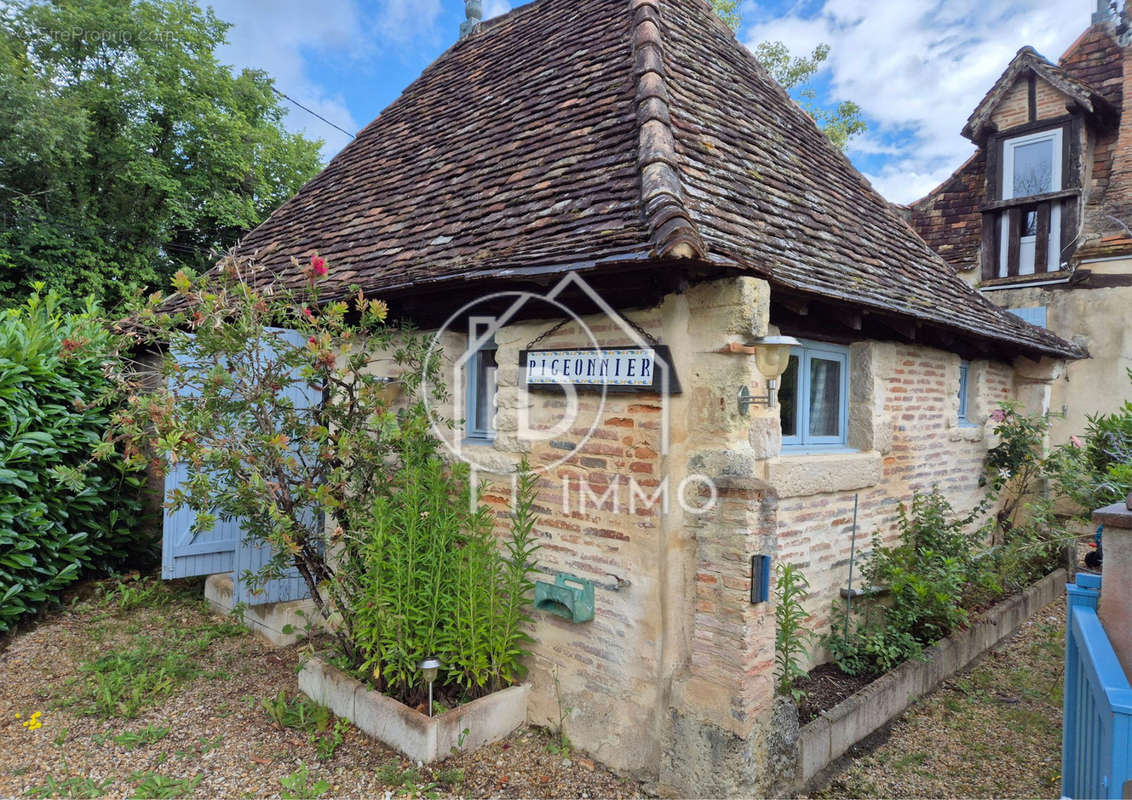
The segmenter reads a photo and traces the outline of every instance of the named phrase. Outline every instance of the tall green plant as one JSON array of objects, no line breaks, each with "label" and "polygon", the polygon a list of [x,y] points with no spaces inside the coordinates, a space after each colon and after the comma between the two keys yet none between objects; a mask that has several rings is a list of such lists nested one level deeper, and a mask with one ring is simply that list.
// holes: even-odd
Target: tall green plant
[{"label": "tall green plant", "polygon": [[809,583],[798,566],[780,560],[776,566],[775,606],[776,622],[776,642],[777,688],[780,693],[790,694],[797,703],[805,697],[805,693],[794,685],[807,674],[802,667],[802,660],[808,652],[811,634],[805,627],[806,613],[800,600],[808,593]]},{"label": "tall green plant", "polygon": [[523,644],[530,639],[521,627],[527,622],[535,551],[533,507],[536,479],[522,462],[510,531],[500,547],[488,508],[474,503],[466,464],[444,464],[427,440],[414,446],[392,473],[391,491],[376,498],[366,518],[358,521],[343,547],[350,566],[339,571],[340,581],[349,576],[352,585],[356,639],[364,673],[383,691],[408,702],[423,691],[419,663],[426,658],[439,658],[444,665],[444,681],[466,696],[475,697],[507,686],[522,678]]}]

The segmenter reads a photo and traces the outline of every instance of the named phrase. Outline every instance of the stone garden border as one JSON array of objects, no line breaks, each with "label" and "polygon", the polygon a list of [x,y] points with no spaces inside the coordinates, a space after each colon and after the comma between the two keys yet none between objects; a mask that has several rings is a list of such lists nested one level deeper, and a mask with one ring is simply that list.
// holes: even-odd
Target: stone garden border
[{"label": "stone garden border", "polygon": [[924,651],[925,660],[908,660],[799,729],[794,788],[809,788],[824,771],[854,745],[904,712],[911,703],[972,662],[990,648],[1012,634],[1037,611],[1053,602],[1064,591],[1067,575],[1065,569],[1058,569],[1020,593],[1012,596],[980,614],[974,624],[953,634]]},{"label": "stone garden border", "polygon": [[335,715],[347,719],[368,735],[399,751],[413,760],[428,763],[445,759],[454,752],[467,752],[503,738],[526,722],[529,684],[513,686],[430,718],[417,710],[373,690],[315,656],[305,663],[298,676],[299,689],[314,701],[329,708]]}]

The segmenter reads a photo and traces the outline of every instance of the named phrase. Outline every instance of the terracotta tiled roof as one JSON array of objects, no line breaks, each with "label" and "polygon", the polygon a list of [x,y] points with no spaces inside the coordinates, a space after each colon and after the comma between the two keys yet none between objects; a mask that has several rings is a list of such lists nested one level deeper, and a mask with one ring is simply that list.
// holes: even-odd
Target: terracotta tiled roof
[{"label": "terracotta tiled roof", "polygon": [[981,242],[982,215],[980,209],[985,197],[986,156],[984,149],[979,149],[946,181],[927,195],[909,206],[909,220],[912,226],[935,251],[957,272],[978,268]]},{"label": "terracotta tiled roof", "polygon": [[1122,109],[1123,61],[1123,48],[1116,42],[1108,25],[1091,25],[1066,51],[1059,61],[1059,66],[1070,76],[1098,92],[1115,108]]},{"label": "terracotta tiled roof", "polygon": [[299,281],[287,257],[317,250],[334,264],[329,294],[343,293],[351,283],[386,294],[443,281],[509,278],[581,267],[612,269],[623,263],[703,264],[752,272],[781,287],[925,321],[1024,351],[1077,357],[1080,349],[997,308],[961,281],[872,188],[774,81],[702,0],[535,0],[454,44],[315,178],[241,242],[242,253],[279,245],[264,261],[272,270]]},{"label": "terracotta tiled roof", "polygon": [[1005,95],[1023,73],[1032,72],[1066,95],[1072,98],[1090,113],[1110,112],[1112,108],[1105,96],[1091,86],[1074,77],[1067,71],[1047,60],[1030,46],[1024,46],[1018,52],[1002,75],[986,94],[969,118],[962,132],[963,136],[980,144],[985,126]]}]

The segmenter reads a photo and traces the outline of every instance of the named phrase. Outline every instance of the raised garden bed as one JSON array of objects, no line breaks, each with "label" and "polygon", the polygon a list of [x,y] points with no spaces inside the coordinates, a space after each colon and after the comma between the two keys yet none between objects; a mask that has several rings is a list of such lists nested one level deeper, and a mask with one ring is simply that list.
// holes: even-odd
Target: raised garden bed
[{"label": "raised garden bed", "polygon": [[349,720],[362,731],[416,761],[429,763],[447,758],[451,754],[470,751],[505,737],[525,722],[530,687],[525,684],[511,687],[431,717],[367,687],[319,658],[312,658],[304,664],[299,674],[299,689],[314,701],[328,707],[338,716]]},{"label": "raised garden bed", "polygon": [[924,651],[924,660],[910,660],[876,679],[803,726],[799,731],[794,787],[806,787],[855,744],[900,715],[914,700],[932,690],[943,681],[970,664],[987,650],[1015,632],[1032,614],[1052,602],[1063,592],[1066,580],[1066,570],[1059,569],[1034,584],[1025,591],[1006,599],[984,612],[968,627],[953,634]]}]

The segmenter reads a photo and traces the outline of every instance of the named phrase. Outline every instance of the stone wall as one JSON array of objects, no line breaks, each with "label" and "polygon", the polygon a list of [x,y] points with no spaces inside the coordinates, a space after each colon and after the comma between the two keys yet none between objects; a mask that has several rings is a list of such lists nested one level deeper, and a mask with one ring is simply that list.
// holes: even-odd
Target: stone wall
[{"label": "stone wall", "polygon": [[[561,707],[571,707],[565,728],[574,744],[615,768],[654,779],[663,758],[671,785],[692,789],[685,776],[710,731],[742,738],[754,731],[772,703],[774,625],[771,604],[750,605],[750,556],[774,551],[774,494],[755,477],[747,430],[749,421],[736,410],[735,393],[743,383],[759,388],[752,358],[730,346],[766,331],[769,291],[764,281],[744,278],[704,283],[667,297],[657,308],[624,313],[637,330],[628,330],[602,314],[561,325],[558,318],[508,324],[496,334],[498,392],[494,443],[465,446],[466,456],[497,474],[480,473],[485,501],[495,509],[499,533],[505,533],[512,486],[507,475],[524,455],[541,472],[538,497],[539,579],[552,581],[559,572],[594,581],[595,619],[580,625],[538,610],[530,632],[531,722],[555,727]],[[519,391],[521,350],[593,347],[590,333],[601,347],[631,346],[639,335],[671,348],[682,392],[666,398],[658,394],[579,394],[575,404],[557,393]],[[670,728],[676,718],[687,721],[675,739]],[[732,768],[749,771],[753,762],[747,757]]]},{"label": "stone wall", "polygon": [[[854,346],[851,356],[851,401],[872,408],[880,418],[872,442],[860,442],[861,452],[829,455],[788,455],[764,462],[780,495],[777,524],[780,557],[802,568],[812,588],[804,606],[810,615],[809,630],[826,633],[840,589],[847,586],[851,546],[854,495],[859,495],[854,586],[861,586],[860,558],[872,548],[872,532],[879,531],[887,542],[896,537],[899,502],[909,502],[914,492],[925,492],[938,485],[958,513],[966,513],[985,496],[979,484],[985,454],[991,435],[985,420],[993,409],[1015,394],[1011,367],[998,362],[972,362],[969,378],[969,426],[960,426],[957,416],[960,360],[956,355],[931,348],[874,342]],[[773,479],[787,467],[803,475],[820,476],[817,481],[787,482]],[[825,659],[821,651],[813,653],[815,663]]]},{"label": "stone wall", "polygon": [[[821,455],[782,455],[778,410],[758,405],[741,415],[735,402],[739,386],[765,393],[749,342],[769,332],[769,286],[756,278],[735,278],[697,284],[649,309],[623,312],[634,325],[629,329],[599,314],[560,325],[561,318],[509,323],[496,333],[498,392],[494,442],[465,446],[465,456],[482,467],[478,478],[503,534],[513,487],[509,475],[523,455],[541,473],[538,490],[539,578],[550,581],[561,571],[595,583],[595,619],[580,625],[538,610],[531,628],[529,721],[554,727],[561,708],[570,707],[565,731],[577,747],[619,770],[657,781],[657,791],[681,795],[761,795],[770,791],[782,709],[774,697],[774,603],[750,603],[751,557],[760,553],[802,564],[815,590],[807,605],[814,630],[827,629],[832,601],[846,577],[853,493],[862,493],[858,543],[866,550],[873,528],[892,532],[898,502],[938,482],[960,511],[975,504],[986,438],[984,427],[958,425],[958,357],[941,351],[884,342],[860,342],[851,348],[850,445],[856,452]],[[556,393],[518,391],[520,350],[634,345],[638,336],[670,347],[681,387],[680,394],[580,394],[574,402]],[[1015,390],[1010,365],[977,361],[971,367],[970,417],[978,423]],[[462,344],[456,335],[446,343],[453,352]]]},{"label": "stone wall", "polygon": [[[1087,347],[1091,358],[1068,362],[1050,387],[1049,406],[1052,444],[1066,444],[1071,436],[1083,434],[1090,415],[1116,412],[1132,393],[1126,370],[1132,366],[1132,286],[1097,288],[1086,285],[1085,289],[1064,286],[1024,287],[997,290],[988,294],[989,299],[1006,308],[1045,307],[1048,328],[1064,338]],[[1094,275],[1132,275],[1132,259],[1082,264],[1082,268],[1091,270]]]}]

